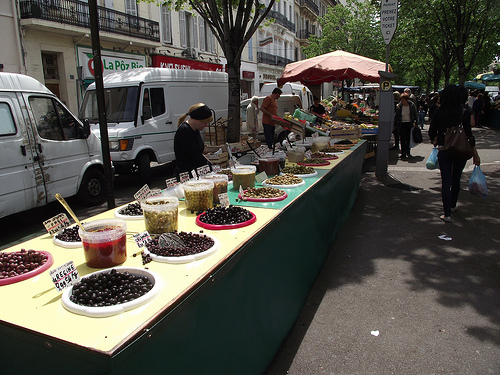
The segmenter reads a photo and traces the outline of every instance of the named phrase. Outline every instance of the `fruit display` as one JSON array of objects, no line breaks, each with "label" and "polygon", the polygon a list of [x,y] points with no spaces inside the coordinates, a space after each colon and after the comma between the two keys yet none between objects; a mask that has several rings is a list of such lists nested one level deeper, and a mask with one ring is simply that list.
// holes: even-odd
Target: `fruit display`
[{"label": "fruit display", "polygon": [[266,199],[278,198],[287,195],[285,191],[276,188],[270,187],[261,187],[259,188],[251,188],[245,191],[242,196],[242,199],[252,198],[265,200]]},{"label": "fruit display", "polygon": [[143,214],[142,207],[141,209],[141,205],[138,201],[133,203],[129,203],[126,207],[120,209],[118,212],[120,215],[129,216],[142,216]]},{"label": "fruit display", "polygon": [[111,306],[126,303],[136,299],[148,293],[154,286],[147,276],[143,276],[128,272],[120,272],[115,269],[113,269],[108,272],[97,273],[81,279],[78,283],[73,286],[71,296],[69,297],[70,301],[78,305],[97,307]]},{"label": "fruit display", "polygon": [[[27,250],[23,249],[16,252],[0,252],[0,281],[26,274],[39,268],[46,264],[49,258],[48,253],[32,250],[33,249]],[[4,285],[1,282],[0,285]]]},{"label": "fruit display", "polygon": [[300,165],[296,164],[298,165],[289,166],[285,166],[282,171],[282,172],[286,174],[301,175],[311,174],[315,173],[315,172],[314,168],[307,166]]},{"label": "fruit display", "polygon": [[82,240],[87,267],[102,268],[112,267],[121,264],[126,261],[127,257],[126,248],[126,225],[125,221],[117,219],[104,219],[94,221],[84,224],[85,231],[79,230],[79,234]]},{"label": "fruit display", "polygon": [[157,235],[178,230],[178,210],[179,202],[176,197],[154,197],[146,199],[144,202],[140,203],[144,213],[145,228],[151,235]]},{"label": "fruit display", "polygon": [[183,184],[184,193],[185,197],[186,209],[192,211],[203,211],[209,209],[213,207],[213,198],[214,182],[207,180],[203,180],[199,180],[189,181]]},{"label": "fruit display", "polygon": [[177,233],[169,233],[170,241],[166,241],[162,244],[162,238],[160,237],[152,239],[151,241],[147,243],[146,247],[149,252],[160,257],[183,257],[204,252],[213,247],[215,243],[214,239],[208,235],[182,231]]},{"label": "fruit display", "polygon": [[81,239],[78,233],[80,227],[76,226],[71,226],[73,227],[67,227],[62,230],[55,235],[55,238],[60,241],[67,242],[81,242]]},{"label": "fruit display", "polygon": [[226,207],[220,206],[208,210],[199,216],[199,222],[212,225],[231,225],[243,223],[248,221],[252,219],[253,215],[250,211],[242,207],[230,205]]},{"label": "fruit display", "polygon": [[333,155],[329,154],[328,154],[324,152],[317,152],[312,154],[311,153],[311,158],[314,159],[325,159],[327,160],[339,158]]},{"label": "fruit display", "polygon": [[304,182],[304,180],[291,174],[282,174],[284,175],[275,176],[266,180],[265,183],[268,185],[293,185],[300,184]]},{"label": "fruit display", "polygon": [[338,153],[342,153],[345,151],[340,148],[335,146],[329,146],[324,149],[323,148],[323,153],[327,153],[333,154]]}]

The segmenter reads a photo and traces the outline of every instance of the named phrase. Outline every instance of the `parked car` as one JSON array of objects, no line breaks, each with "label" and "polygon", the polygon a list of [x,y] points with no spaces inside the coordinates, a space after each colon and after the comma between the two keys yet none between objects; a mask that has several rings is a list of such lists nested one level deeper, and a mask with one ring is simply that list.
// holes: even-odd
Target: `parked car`
[{"label": "parked car", "polygon": [[[148,183],[151,177],[150,162],[164,163],[175,160],[174,145],[174,136],[177,129],[177,120],[181,115],[186,113],[192,104],[203,102],[215,112],[214,119],[227,118],[228,91],[227,74],[222,72],[157,68],[141,68],[124,72],[109,74],[103,78],[105,93],[107,124],[111,157],[117,173],[128,173],[137,168],[142,181]],[[86,91],[79,114],[80,118],[89,121],[93,133],[100,138],[96,91],[95,84],[91,84]]]},{"label": "parked car", "polygon": [[91,132],[88,124],[80,122],[55,95],[36,79],[25,75],[10,73],[0,73],[0,218],[29,209],[42,206],[56,199],[54,194],[59,193],[65,198],[77,194],[82,202],[89,205],[101,204],[106,198],[104,171],[99,140]]}]

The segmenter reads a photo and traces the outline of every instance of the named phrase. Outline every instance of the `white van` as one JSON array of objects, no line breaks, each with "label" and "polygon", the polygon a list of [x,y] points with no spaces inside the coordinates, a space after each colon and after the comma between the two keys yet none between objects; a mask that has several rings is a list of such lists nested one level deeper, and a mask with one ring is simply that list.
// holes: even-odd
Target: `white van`
[{"label": "white van", "polygon": [[[294,83],[286,82],[281,88],[283,95],[296,95],[300,97],[302,105],[302,108],[307,110],[309,108],[314,104],[313,99],[312,93],[309,88],[299,83]],[[272,91],[277,87],[277,83],[268,83],[263,85],[260,91],[261,96],[271,95]]]},{"label": "white van", "polygon": [[[108,75],[103,78],[105,96],[107,121],[111,158],[117,173],[127,173],[138,168],[142,182],[148,183],[150,179],[150,162],[164,163],[175,160],[173,143],[179,117],[187,112],[190,106],[199,102],[205,103],[215,112],[214,119],[227,118],[228,90],[227,73],[208,71],[168,69],[164,68],[142,68]],[[100,138],[95,84],[91,84],[85,94],[79,116],[90,122],[92,132]]]},{"label": "white van", "polygon": [[71,113],[61,101],[42,84],[32,77],[11,73],[0,73],[0,218],[19,212],[44,205],[56,199],[55,194],[60,193],[64,198],[78,194],[82,202],[90,205],[102,203],[106,197],[104,172],[99,141],[91,132],[88,124],[84,125]]}]

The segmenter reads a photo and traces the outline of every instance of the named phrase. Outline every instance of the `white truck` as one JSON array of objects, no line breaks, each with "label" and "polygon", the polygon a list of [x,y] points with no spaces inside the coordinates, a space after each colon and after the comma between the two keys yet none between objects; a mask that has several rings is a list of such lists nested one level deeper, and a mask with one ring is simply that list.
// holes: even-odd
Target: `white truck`
[{"label": "white truck", "polygon": [[106,198],[104,171],[99,140],[90,131],[89,125],[80,122],[53,93],[48,90],[42,83],[31,77],[19,74],[1,72],[0,77],[0,218],[19,212],[44,205],[56,199],[55,194],[60,193],[64,198],[78,194],[82,202],[90,205],[102,203]]},{"label": "white truck", "polygon": [[[168,69],[164,68],[141,68],[125,72],[109,74],[103,78],[104,85],[108,134],[111,158],[117,173],[127,173],[138,169],[141,181],[148,183],[151,177],[150,162],[164,163],[175,160],[173,142],[178,118],[187,112],[191,105],[201,102],[209,106],[214,112],[214,119],[227,118],[228,90],[227,73],[208,71]],[[79,114],[80,118],[89,121],[93,133],[100,137],[96,92],[95,84],[91,84],[87,90]]]},{"label": "white truck", "polygon": [[[313,104],[313,97],[312,93],[309,88],[299,83],[294,83],[286,82],[281,88],[283,95],[296,95],[300,97],[303,109],[308,110]],[[271,95],[273,89],[277,87],[277,83],[267,83],[262,86],[260,91],[260,95],[263,96]]]}]

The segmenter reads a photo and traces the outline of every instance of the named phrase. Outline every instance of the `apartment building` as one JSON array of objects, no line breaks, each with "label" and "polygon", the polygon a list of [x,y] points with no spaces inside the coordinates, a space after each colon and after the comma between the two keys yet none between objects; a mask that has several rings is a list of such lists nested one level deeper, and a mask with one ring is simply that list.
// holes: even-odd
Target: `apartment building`
[{"label": "apartment building", "polygon": [[[0,2],[0,46],[2,53],[0,60],[0,71],[28,74],[43,83],[65,102],[72,111],[77,112],[83,92],[93,80],[93,60],[90,35],[88,0],[5,0]],[[97,0],[100,29],[101,54],[104,68],[103,74],[140,67],[162,67],[224,71],[226,62],[221,48],[208,26],[200,16],[190,11],[188,7],[180,11],[170,10],[157,4],[130,0]],[[262,84],[276,81],[286,64],[304,58],[301,48],[308,43],[309,35],[321,33],[317,20],[326,13],[327,7],[336,5],[337,1],[313,0],[282,0],[275,3],[269,15],[273,22],[261,26],[246,46],[242,55],[241,74],[241,99],[258,94]]]}]

